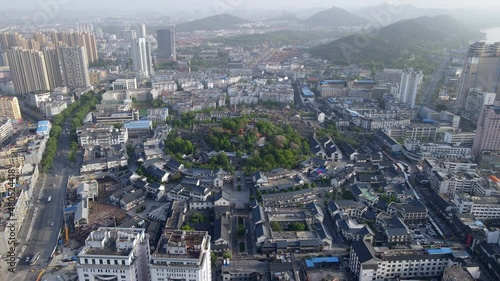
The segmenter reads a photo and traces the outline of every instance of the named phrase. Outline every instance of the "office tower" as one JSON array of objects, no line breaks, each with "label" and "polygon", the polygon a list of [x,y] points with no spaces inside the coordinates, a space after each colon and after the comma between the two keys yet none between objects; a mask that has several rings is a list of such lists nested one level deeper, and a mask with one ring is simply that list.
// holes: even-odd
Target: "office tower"
[{"label": "office tower", "polygon": [[86,33],[92,33],[94,32],[94,28],[92,24],[77,24],[77,31],[81,33],[85,32]]},{"label": "office tower", "polygon": [[483,106],[477,125],[476,133],[472,149],[472,153],[480,165],[486,165],[500,167],[500,106],[496,105]]},{"label": "office tower", "polygon": [[153,73],[151,50],[150,43],[144,38],[140,38],[132,43],[131,53],[133,65],[133,70],[141,77],[150,77]]},{"label": "office tower", "polygon": [[399,93],[396,99],[401,103],[407,104],[412,108],[416,107],[415,106],[416,97],[423,79],[423,71],[416,71],[412,69],[406,69],[403,73],[401,80]]},{"label": "office tower", "polygon": [[145,24],[141,24],[143,23],[139,24],[138,23],[136,33],[138,38],[145,38],[147,37],[146,28]]},{"label": "office tower", "polygon": [[137,35],[135,30],[123,30],[122,33],[123,40],[127,42],[132,42],[137,39]]},{"label": "office tower", "polygon": [[63,84],[60,65],[56,49],[49,48],[45,46],[42,50],[45,59],[45,63],[47,70],[49,84],[49,88],[51,91],[58,87],[62,87]]},{"label": "office tower", "polygon": [[176,61],[176,54],[175,33],[172,29],[161,29],[157,31],[157,43],[158,41],[157,58],[158,60],[163,62],[168,61]]},{"label": "office tower", "polygon": [[7,96],[0,96],[0,116],[4,116],[9,118],[13,120],[18,120],[22,119],[21,113],[18,100],[17,97]]},{"label": "office tower", "polygon": [[49,77],[43,52],[35,50],[27,50],[20,47],[13,47],[7,51],[7,56],[15,92],[17,94],[23,94],[32,92],[50,90],[50,86]]},{"label": "office tower", "polygon": [[205,231],[190,231],[166,230],[161,237],[156,248],[150,259],[149,269],[151,281],[172,280],[186,280],[207,281],[212,280],[210,255],[211,251],[210,246],[210,237]]},{"label": "office tower", "polygon": [[79,253],[77,266],[78,280],[82,281],[107,280],[134,281],[140,281],[149,280],[148,267],[149,248],[148,237],[145,233],[145,230],[140,228],[113,228],[101,227],[96,230],[92,231],[85,241],[85,245]]},{"label": "office tower", "polygon": [[462,111],[462,116],[470,121],[476,125],[483,107],[483,106],[488,105],[493,105],[495,101],[497,93],[489,93],[483,92],[481,89],[473,88],[470,89],[466,100],[465,107]]},{"label": "office tower", "polygon": [[84,47],[60,47],[62,60],[61,62],[65,85],[69,88],[73,89],[78,88],[84,88],[90,86],[90,80],[88,70],[88,64],[85,49]]},{"label": "office tower", "polygon": [[500,101],[500,43],[491,44],[487,44],[484,42],[477,42],[470,45],[468,52],[466,56],[460,81],[457,100],[460,108],[464,108],[467,101],[467,96],[471,88],[479,88],[488,93],[496,93],[497,95],[496,99]]}]

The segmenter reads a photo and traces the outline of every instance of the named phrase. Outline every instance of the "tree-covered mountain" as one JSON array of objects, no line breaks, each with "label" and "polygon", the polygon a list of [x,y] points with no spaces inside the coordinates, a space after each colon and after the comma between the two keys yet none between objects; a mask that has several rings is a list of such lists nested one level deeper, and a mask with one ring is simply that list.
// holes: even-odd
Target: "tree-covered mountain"
[{"label": "tree-covered mountain", "polygon": [[391,66],[395,66],[403,55],[410,55],[414,53],[419,53],[450,46],[455,46],[459,43],[466,43],[471,39],[476,39],[480,34],[461,25],[451,16],[437,16],[433,17],[422,17],[415,19],[403,20],[382,28],[369,34],[357,34],[345,37],[329,43],[315,47],[310,50],[313,55],[319,57],[331,60],[335,63],[340,64],[346,64],[357,63],[361,64],[369,62],[373,65]]},{"label": "tree-covered mountain", "polygon": [[437,9],[425,9],[406,4],[396,5],[392,5],[388,3],[384,3],[376,6],[366,7],[361,9],[353,12],[356,15],[365,18],[375,25],[378,26],[386,26],[399,21],[407,19],[412,19],[421,17],[426,16],[435,16],[447,14],[447,12],[443,10]]},{"label": "tree-covered mountain", "polygon": [[366,19],[355,15],[343,9],[335,7],[332,8],[319,12],[304,20],[303,19],[303,23],[310,26],[326,26],[330,27],[343,26],[357,26],[365,24],[369,21]]},{"label": "tree-covered mountain", "polygon": [[221,14],[204,18],[185,23],[180,24],[176,26],[176,31],[183,32],[187,32],[208,30],[212,30],[233,29],[242,24],[251,22],[245,19],[227,14]]}]

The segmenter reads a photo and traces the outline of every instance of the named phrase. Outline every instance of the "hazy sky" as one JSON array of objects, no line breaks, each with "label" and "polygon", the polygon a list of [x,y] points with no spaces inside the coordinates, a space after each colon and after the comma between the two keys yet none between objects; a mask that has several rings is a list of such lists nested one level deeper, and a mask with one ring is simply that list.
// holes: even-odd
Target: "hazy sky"
[{"label": "hazy sky", "polygon": [[[214,11],[219,10],[244,9],[248,7],[252,7],[260,9],[269,9],[292,10],[305,9],[315,7],[327,7],[336,6],[348,9],[353,9],[359,7],[376,5],[384,2],[384,0],[358,0],[354,1],[350,0],[273,0],[14,0],[9,1],[2,1],[2,9],[6,8],[43,9],[46,3],[57,3],[61,6],[51,9],[74,9],[78,8],[97,9],[136,10],[150,10],[165,11],[170,10],[199,9],[205,10],[210,9]],[[491,9],[493,8],[500,9],[500,2],[497,0],[476,0],[472,1],[456,0],[385,0],[391,3],[398,1],[414,5],[419,7],[452,9],[457,8],[482,8]]]}]

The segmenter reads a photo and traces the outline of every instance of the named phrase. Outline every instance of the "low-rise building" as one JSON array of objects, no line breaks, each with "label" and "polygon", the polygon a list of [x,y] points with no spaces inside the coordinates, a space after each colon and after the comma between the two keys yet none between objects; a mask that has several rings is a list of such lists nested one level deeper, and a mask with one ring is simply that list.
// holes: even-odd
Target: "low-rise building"
[{"label": "low-rise building", "polygon": [[120,129],[114,128],[113,125],[93,124],[77,128],[76,132],[78,140],[79,145],[84,148],[92,147],[96,146],[100,146],[105,148],[113,145],[122,144],[126,144],[128,140],[128,130],[124,128]]},{"label": "low-rise building", "polygon": [[49,136],[52,125],[51,125],[50,121],[46,120],[42,121],[40,121],[38,122],[38,126],[36,132],[37,135],[40,136]]},{"label": "low-rise building", "polygon": [[94,280],[103,280],[138,281],[149,280],[148,264],[150,251],[147,234],[143,228],[113,228],[101,227],[96,230],[92,231],[85,241],[85,245],[78,254],[77,271],[79,280],[87,281]]},{"label": "low-rise building", "polygon": [[455,194],[453,202],[456,206],[459,213],[470,214],[479,220],[491,220],[500,219],[500,197],[487,197],[469,196],[465,194]]},{"label": "low-rise building", "polygon": [[451,249],[447,248],[433,249],[414,249],[392,250],[379,248],[375,249],[372,245],[365,241],[359,241],[352,244],[350,253],[349,264],[351,271],[358,281],[379,281],[397,278],[411,279],[434,278],[441,276],[446,268],[459,263],[457,258],[454,255]]}]

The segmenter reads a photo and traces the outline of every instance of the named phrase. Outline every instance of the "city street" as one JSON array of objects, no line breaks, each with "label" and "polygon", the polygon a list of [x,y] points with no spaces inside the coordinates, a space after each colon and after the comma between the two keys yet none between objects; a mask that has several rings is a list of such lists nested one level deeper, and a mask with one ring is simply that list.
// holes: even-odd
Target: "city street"
[{"label": "city street", "polygon": [[[55,250],[63,225],[63,211],[66,199],[66,187],[69,175],[79,174],[78,169],[79,165],[72,165],[66,158],[66,154],[61,152],[69,150],[69,135],[64,129],[58,141],[58,153],[55,158],[52,170],[40,176],[39,184],[35,187],[33,198],[31,202],[31,206],[21,230],[18,249],[27,246],[16,269],[16,273],[7,273],[5,280],[18,281],[36,280],[40,269],[46,268]],[[31,266],[25,262],[27,257],[32,257],[40,252],[40,257],[35,265]],[[48,202],[48,196],[51,196],[51,203]],[[38,270],[31,273],[32,269]]]}]

